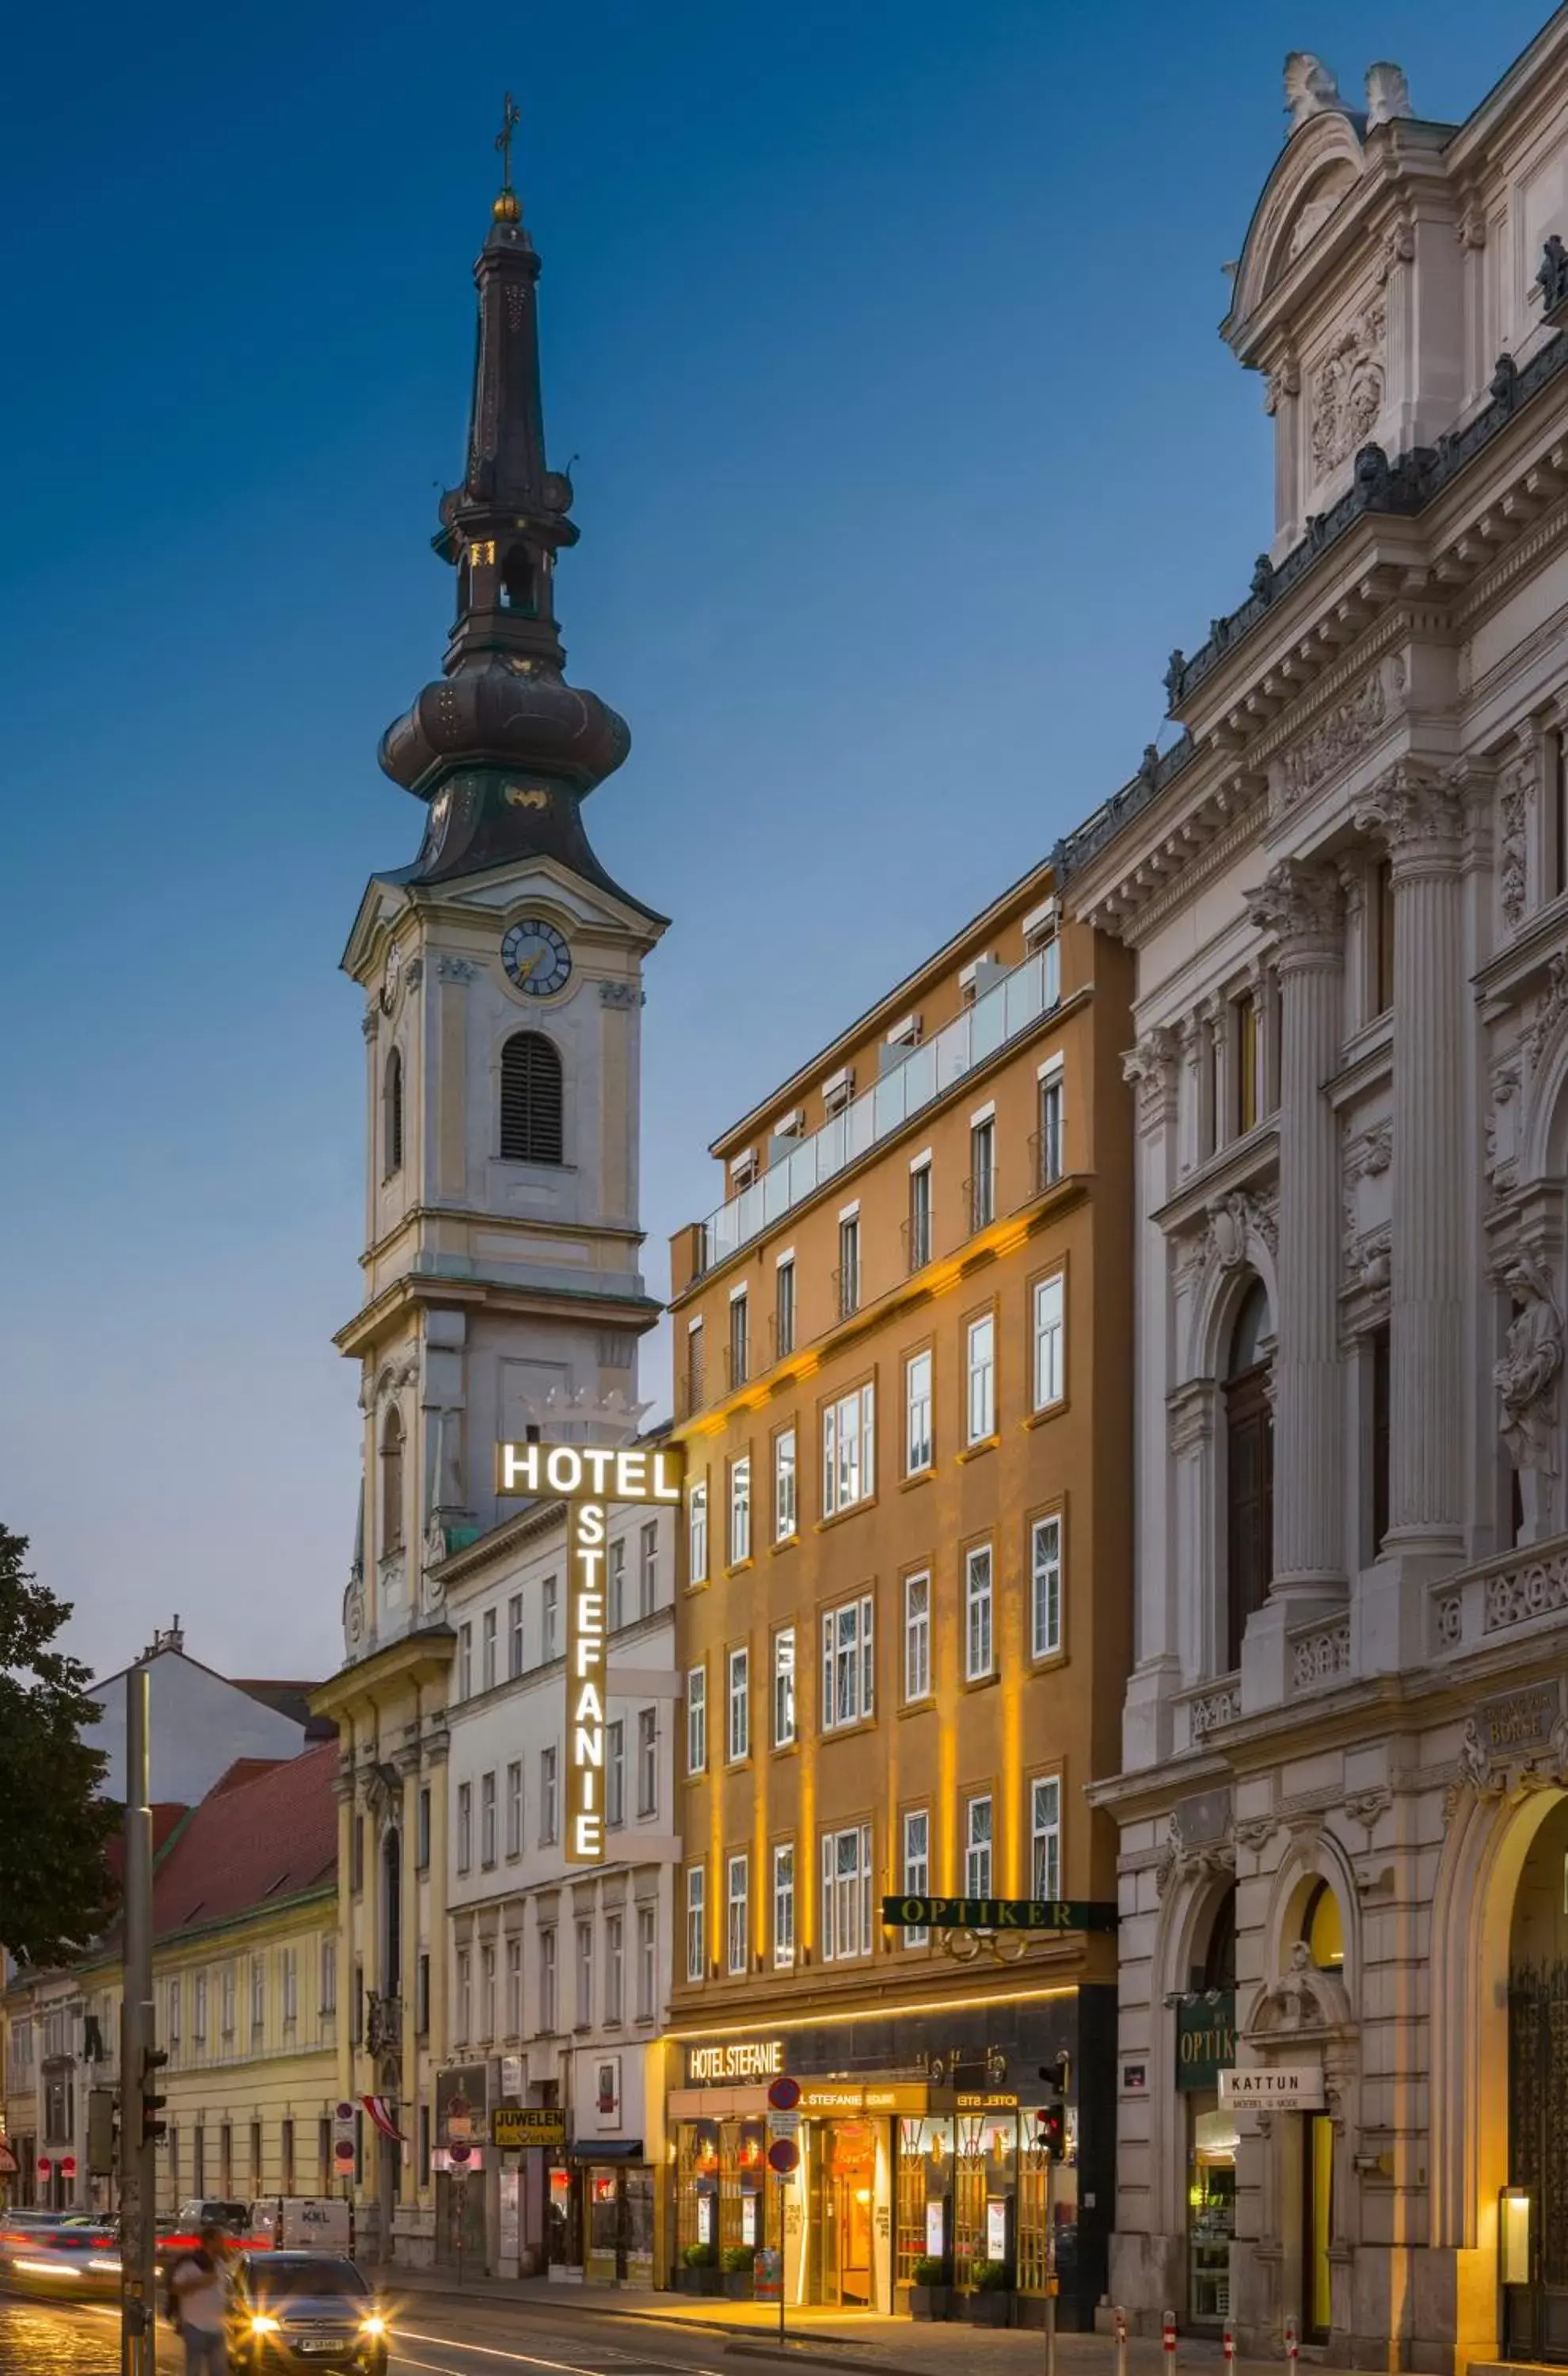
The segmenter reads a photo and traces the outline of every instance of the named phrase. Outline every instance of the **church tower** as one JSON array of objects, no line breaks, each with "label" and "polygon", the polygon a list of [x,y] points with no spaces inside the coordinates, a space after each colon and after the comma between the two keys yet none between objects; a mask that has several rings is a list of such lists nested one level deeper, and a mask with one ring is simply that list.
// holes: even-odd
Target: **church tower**
[{"label": "church tower", "polygon": [[536,303],[540,265],[507,172],[477,266],[478,341],[464,473],[440,504],[434,552],[455,572],[456,614],[440,674],[382,738],[380,765],[422,808],[422,832],[414,862],[370,880],[342,963],[366,994],[366,1215],[362,1307],[335,1340],[361,1366],[365,1469],[360,1538],[343,1618],[350,1663],[441,1622],[438,1562],[494,1523],[493,1445],[535,1425],[552,1436],[611,1442],[636,1426],[636,1340],[659,1317],[638,1269],[638,1089],[642,963],[667,922],[612,881],[591,849],[581,814],[587,796],[627,757],[628,728],[599,696],[568,684],[555,609],[555,563],[577,540],[570,480],[546,466]]}]

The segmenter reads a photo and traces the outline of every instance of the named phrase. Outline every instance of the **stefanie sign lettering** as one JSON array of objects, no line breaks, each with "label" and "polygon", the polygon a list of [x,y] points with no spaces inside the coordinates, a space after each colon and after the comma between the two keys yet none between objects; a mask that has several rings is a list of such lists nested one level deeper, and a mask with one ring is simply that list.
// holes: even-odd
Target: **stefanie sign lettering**
[{"label": "stefanie sign lettering", "polygon": [[497,1492],[505,1496],[563,1496],[571,1505],[566,1641],[566,1752],[564,1855],[571,1863],[597,1863],[605,1856],[605,1776],[608,1622],[606,1579],[610,1504],[680,1502],[683,1456],[678,1450],[505,1443],[497,1447]]},{"label": "stefanie sign lettering", "polygon": [[687,2046],[685,2057],[687,2085],[719,2084],[774,2078],[784,2071],[784,2049],[782,2041],[755,2039]]}]

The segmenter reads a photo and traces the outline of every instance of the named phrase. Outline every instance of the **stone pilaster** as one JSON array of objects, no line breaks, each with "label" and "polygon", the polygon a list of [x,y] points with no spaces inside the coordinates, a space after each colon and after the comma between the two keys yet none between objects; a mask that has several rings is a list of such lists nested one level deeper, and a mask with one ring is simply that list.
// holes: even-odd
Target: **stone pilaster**
[{"label": "stone pilaster", "polygon": [[1275,1364],[1275,1595],[1316,1597],[1344,1587],[1343,1438],[1337,1301],[1340,1215],[1337,1123],[1324,1087],[1337,1067],[1342,1021],[1342,924],[1339,885],[1329,870],[1285,859],[1248,899],[1252,921],[1273,936],[1280,990],[1279,1226]]},{"label": "stone pilaster", "polygon": [[[1171,1195],[1176,1179],[1177,1040],[1172,1030],[1147,1030],[1123,1060],[1124,1075],[1135,1087],[1138,1138],[1137,1271],[1135,1291],[1135,1367],[1146,1387],[1137,1398],[1136,1474],[1152,1479],[1166,1475],[1168,1460],[1164,1388],[1170,1373],[1170,1252],[1163,1231],[1151,1217]],[[1135,1516],[1137,1587],[1134,1602],[1134,1669],[1130,1679],[1123,1719],[1123,1759],[1129,1770],[1147,1766],[1170,1753],[1170,1698],[1181,1683],[1175,1578],[1163,1495],[1146,1492],[1138,1496]]]},{"label": "stone pilaster", "polygon": [[1452,1555],[1462,1541],[1464,1361],[1464,1229],[1461,1052],[1466,1043],[1467,976],[1461,874],[1462,806],[1452,788],[1432,770],[1406,760],[1388,772],[1357,805],[1356,824],[1381,835],[1390,853],[1395,908],[1395,1033],[1391,1292],[1390,1528],[1385,1547],[1394,1553]]}]

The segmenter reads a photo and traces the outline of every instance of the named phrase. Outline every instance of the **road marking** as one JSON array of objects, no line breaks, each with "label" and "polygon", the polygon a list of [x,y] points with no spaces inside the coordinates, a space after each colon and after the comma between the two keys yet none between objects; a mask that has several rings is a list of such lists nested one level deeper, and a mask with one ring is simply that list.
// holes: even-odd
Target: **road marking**
[{"label": "road marking", "polygon": [[[602,2376],[599,2370],[581,2362],[569,2362],[508,2350],[495,2345],[462,2343],[449,2337],[439,2337],[394,2326],[391,2331],[395,2339],[403,2339],[515,2364],[556,2370],[559,2376]],[[637,2359],[647,2369],[679,2370],[682,2376],[717,2376],[717,2371],[704,2370],[684,2362],[653,2360],[638,2355],[625,2355]],[[594,2355],[601,2358],[607,2352]]]}]

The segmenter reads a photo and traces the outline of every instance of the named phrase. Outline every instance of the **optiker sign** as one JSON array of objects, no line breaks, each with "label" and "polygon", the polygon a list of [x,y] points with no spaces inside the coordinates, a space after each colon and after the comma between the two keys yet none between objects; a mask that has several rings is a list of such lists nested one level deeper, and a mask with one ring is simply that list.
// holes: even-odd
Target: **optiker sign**
[{"label": "optiker sign", "polygon": [[570,1535],[566,1634],[566,1749],[564,1852],[567,1862],[590,1865],[605,1857],[605,1774],[608,1626],[606,1577],[609,1511],[612,1503],[680,1503],[683,1455],[677,1450],[609,1449],[576,1445],[505,1443],[497,1447],[497,1493],[537,1497],[556,1494],[568,1501]]}]

